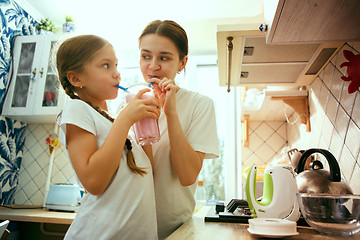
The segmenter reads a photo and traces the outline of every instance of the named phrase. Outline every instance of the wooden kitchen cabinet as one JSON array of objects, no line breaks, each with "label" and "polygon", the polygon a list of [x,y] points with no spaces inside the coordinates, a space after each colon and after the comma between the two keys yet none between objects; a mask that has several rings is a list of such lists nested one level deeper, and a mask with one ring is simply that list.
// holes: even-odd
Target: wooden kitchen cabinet
[{"label": "wooden kitchen cabinet", "polygon": [[[222,25],[218,26],[217,35],[217,45],[219,76],[220,86],[238,86],[255,87],[278,86],[305,86],[310,84],[315,78],[322,68],[340,48],[343,44],[343,42],[295,44],[266,44],[266,33],[259,31],[259,24],[248,24],[246,25]],[[231,40],[232,47],[229,49],[229,36]]]},{"label": "wooden kitchen cabinet", "polygon": [[38,35],[36,36],[18,36],[15,40],[13,55],[12,71],[9,88],[4,104],[2,115],[16,119],[26,123],[54,123],[63,106],[65,98],[65,93],[61,91],[61,87],[55,70],[52,61],[52,51],[58,39],[57,35]]},{"label": "wooden kitchen cabinet", "polygon": [[301,43],[339,41],[354,41],[360,39],[360,0],[266,0],[264,3],[264,18],[268,29],[266,33],[266,42],[270,44]]}]

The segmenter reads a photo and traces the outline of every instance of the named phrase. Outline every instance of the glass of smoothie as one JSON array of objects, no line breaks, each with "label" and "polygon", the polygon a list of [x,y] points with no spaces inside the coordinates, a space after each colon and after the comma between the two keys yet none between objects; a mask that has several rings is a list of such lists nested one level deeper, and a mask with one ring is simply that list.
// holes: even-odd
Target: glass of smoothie
[{"label": "glass of smoothie", "polygon": [[[153,144],[159,141],[160,139],[160,133],[159,129],[158,120],[153,118],[147,117],[140,120],[133,125],[133,128],[135,135],[136,140],[138,144],[143,145],[148,145]],[[154,98],[154,93],[152,88],[150,88],[147,84],[143,83],[140,83],[129,86],[127,89],[125,97],[127,103],[137,94],[139,90],[146,88],[148,88],[152,90],[150,92],[146,92],[142,97],[142,99],[150,98]]]}]

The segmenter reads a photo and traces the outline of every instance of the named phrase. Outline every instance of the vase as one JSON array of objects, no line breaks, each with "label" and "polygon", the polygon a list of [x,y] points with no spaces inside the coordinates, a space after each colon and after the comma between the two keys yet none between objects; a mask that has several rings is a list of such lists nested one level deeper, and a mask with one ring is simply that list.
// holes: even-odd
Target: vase
[{"label": "vase", "polygon": [[73,22],[65,22],[63,25],[63,32],[66,33],[74,32],[76,29],[76,24]]}]

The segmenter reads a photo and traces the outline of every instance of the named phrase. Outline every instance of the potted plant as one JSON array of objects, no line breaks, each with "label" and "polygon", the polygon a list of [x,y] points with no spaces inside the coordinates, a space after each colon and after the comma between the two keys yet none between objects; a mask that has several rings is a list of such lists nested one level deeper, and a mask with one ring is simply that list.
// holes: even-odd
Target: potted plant
[{"label": "potted plant", "polygon": [[74,32],[76,30],[76,26],[74,22],[74,18],[73,20],[72,16],[68,15],[65,18],[65,23],[63,25],[63,31],[64,33],[69,32]]},{"label": "potted plant", "polygon": [[54,33],[56,30],[55,23],[47,18],[45,19],[40,20],[40,22],[35,25],[36,28],[40,34],[48,34],[50,32]]}]

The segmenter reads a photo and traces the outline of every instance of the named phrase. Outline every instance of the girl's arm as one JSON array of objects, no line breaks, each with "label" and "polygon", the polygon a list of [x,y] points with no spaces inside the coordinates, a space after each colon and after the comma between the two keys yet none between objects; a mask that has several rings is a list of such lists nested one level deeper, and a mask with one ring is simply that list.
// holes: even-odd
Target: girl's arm
[{"label": "girl's arm", "polygon": [[140,91],[127,105],[120,113],[114,122],[107,137],[102,145],[97,149],[96,137],[91,133],[72,124],[67,124],[67,130],[66,137],[67,147],[72,164],[80,181],[87,191],[94,195],[98,195],[104,192],[109,184],[114,174],[119,166],[128,132],[133,123],[145,117],[158,118],[160,113],[158,109],[152,106],[159,106],[158,102],[153,99],[141,99],[141,97],[147,90]]},{"label": "girl's arm", "polygon": [[120,118],[117,118],[106,139],[101,147],[97,149],[96,137],[91,133],[74,125],[67,124],[67,130],[66,139],[69,155],[73,166],[80,181],[87,191],[94,195],[98,195],[104,192],[113,176],[119,166],[128,132],[131,125],[128,124]]},{"label": "girl's arm", "polygon": [[172,163],[182,185],[187,186],[192,185],[196,180],[201,170],[205,153],[195,151],[188,142],[183,132],[177,113],[175,95],[180,88],[174,84],[173,80],[166,79],[160,80],[155,78],[151,79],[157,84],[153,85],[164,111],[167,120],[171,159]]}]

